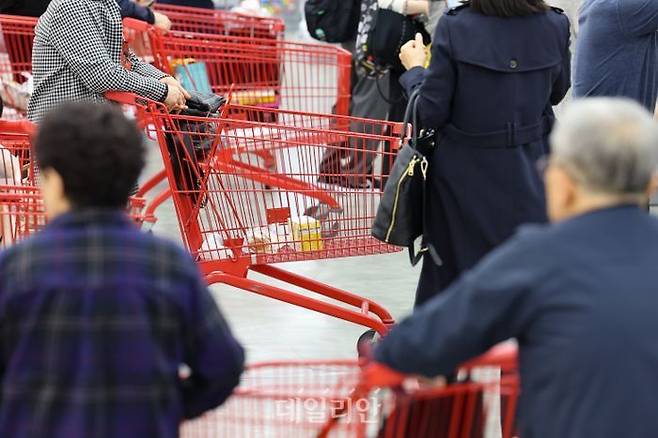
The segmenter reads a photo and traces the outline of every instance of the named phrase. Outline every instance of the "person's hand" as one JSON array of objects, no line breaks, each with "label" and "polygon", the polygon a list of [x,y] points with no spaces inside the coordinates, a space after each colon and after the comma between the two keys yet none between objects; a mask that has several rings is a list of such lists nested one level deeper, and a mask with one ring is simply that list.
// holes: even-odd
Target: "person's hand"
[{"label": "person's hand", "polygon": [[168,92],[164,103],[170,111],[177,111],[182,110],[186,108],[186,99],[183,93],[182,88],[171,84],[167,84]]},{"label": "person's hand", "polygon": [[181,91],[186,99],[190,99],[192,97],[191,96],[187,90],[182,86],[178,80],[171,76],[166,76],[159,81],[163,83],[172,86],[178,87]]},{"label": "person's hand", "polygon": [[429,15],[429,0],[391,0],[387,8],[401,14],[410,15],[424,14]]},{"label": "person's hand", "polygon": [[172,25],[170,19],[165,15],[161,13],[155,11],[153,12],[154,16],[154,25],[155,27],[164,31],[167,32],[170,30]]},{"label": "person's hand", "polygon": [[406,14],[409,15],[424,14],[429,16],[429,7],[430,2],[427,0],[408,0],[406,3]]},{"label": "person's hand", "polygon": [[415,40],[411,40],[402,46],[399,57],[404,67],[408,70],[418,66],[423,67],[425,66],[427,59],[427,50],[424,44],[423,39],[421,34],[417,32]]}]

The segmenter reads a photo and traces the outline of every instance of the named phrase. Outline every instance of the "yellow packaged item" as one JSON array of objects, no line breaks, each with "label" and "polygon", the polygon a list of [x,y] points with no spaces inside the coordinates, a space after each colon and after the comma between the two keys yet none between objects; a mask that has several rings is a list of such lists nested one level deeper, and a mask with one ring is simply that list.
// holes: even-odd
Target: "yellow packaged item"
[{"label": "yellow packaged item", "polygon": [[324,250],[324,243],[321,236],[322,232],[321,222],[311,217],[305,216],[301,216],[299,217],[294,217],[289,219],[289,224],[292,231],[293,238],[302,251],[306,252]]},{"label": "yellow packaged item", "polygon": [[275,90],[265,90],[256,90],[234,91],[231,93],[233,103],[241,105],[253,105],[276,104],[277,98]]}]

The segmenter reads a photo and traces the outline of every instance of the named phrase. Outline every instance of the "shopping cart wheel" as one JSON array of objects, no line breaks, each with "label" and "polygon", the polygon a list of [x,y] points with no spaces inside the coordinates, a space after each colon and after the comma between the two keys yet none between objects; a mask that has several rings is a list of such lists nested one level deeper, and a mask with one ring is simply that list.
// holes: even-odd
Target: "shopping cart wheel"
[{"label": "shopping cart wheel", "polygon": [[359,338],[357,342],[357,352],[359,358],[366,358],[371,359],[371,354],[372,348],[379,339],[379,337],[376,331],[371,329],[363,333]]}]

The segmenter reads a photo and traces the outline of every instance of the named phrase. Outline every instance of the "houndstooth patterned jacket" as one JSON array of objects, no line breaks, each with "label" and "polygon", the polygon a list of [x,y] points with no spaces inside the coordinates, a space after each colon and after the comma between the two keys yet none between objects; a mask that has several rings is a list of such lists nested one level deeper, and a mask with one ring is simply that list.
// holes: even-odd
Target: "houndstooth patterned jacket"
[{"label": "houndstooth patterned jacket", "polygon": [[131,92],[154,100],[163,101],[168,91],[167,86],[158,80],[168,75],[141,61],[131,51],[128,56],[131,66],[129,71],[122,65],[123,43],[123,31],[120,10],[116,0],[53,0],[46,11],[41,17],[36,28],[33,52],[34,91],[28,106],[28,117],[37,123],[50,110],[66,101],[103,100],[103,93],[110,91],[122,91]]}]

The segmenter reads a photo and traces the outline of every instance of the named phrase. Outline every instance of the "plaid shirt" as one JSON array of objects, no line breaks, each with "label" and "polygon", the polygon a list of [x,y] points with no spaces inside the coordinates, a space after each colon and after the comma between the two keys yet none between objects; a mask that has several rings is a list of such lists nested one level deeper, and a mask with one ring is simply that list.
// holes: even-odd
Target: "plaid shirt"
[{"label": "plaid shirt", "polygon": [[131,70],[126,70],[122,64],[123,31],[120,8],[115,0],[53,0],[46,11],[41,17],[35,30],[33,58],[34,92],[28,105],[28,117],[37,123],[50,110],[66,101],[103,100],[103,94],[108,91],[122,91],[131,92],[158,101],[164,101],[168,90],[166,85],[158,81],[167,75],[152,66],[141,61],[130,51]]},{"label": "plaid shirt", "polygon": [[[177,437],[180,418],[196,416],[224,401],[238,382],[243,364],[243,350],[233,337],[190,257],[173,244],[139,231],[119,212],[87,210],[64,215],[55,219],[39,234],[0,255],[0,369],[2,381],[0,401],[0,436],[15,438],[100,438],[111,437],[126,438]],[[186,364],[191,370],[191,378],[179,379],[180,364]]]}]

